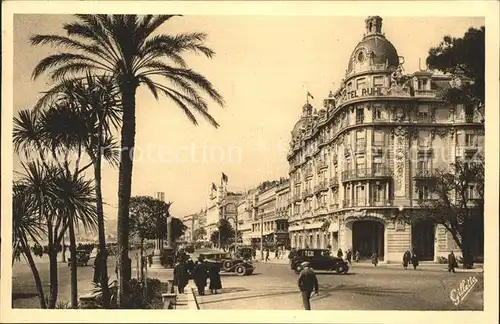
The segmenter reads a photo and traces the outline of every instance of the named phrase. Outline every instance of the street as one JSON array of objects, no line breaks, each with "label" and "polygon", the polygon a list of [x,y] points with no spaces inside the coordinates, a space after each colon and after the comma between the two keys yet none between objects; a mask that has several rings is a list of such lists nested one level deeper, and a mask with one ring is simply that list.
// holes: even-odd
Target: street
[{"label": "street", "polygon": [[[311,301],[312,310],[323,310],[483,310],[483,305],[483,273],[459,273],[451,274],[442,270],[442,266],[437,270],[409,269],[380,267],[374,268],[353,264],[348,275],[340,275],[323,272],[317,272],[320,287],[319,296],[314,296]],[[214,295],[196,296],[201,309],[290,310],[302,310],[301,296],[297,287],[297,276],[287,264],[268,264],[259,262],[253,275],[241,277],[231,274],[221,273],[222,284],[223,288],[220,294]],[[455,307],[450,298],[451,289],[458,289],[461,281],[471,276],[477,277],[478,282],[461,304]]]},{"label": "street", "polygon": [[[417,270],[383,266],[375,268],[366,265],[352,264],[348,275],[339,275],[326,272],[317,272],[320,288],[319,296],[314,296],[311,301],[312,309],[321,310],[483,310],[483,273],[460,273],[450,274],[440,265]],[[256,269],[253,275],[241,277],[227,273],[221,273],[223,290],[216,295],[197,296],[200,309],[302,310],[301,297],[297,287],[297,276],[287,264],[255,262]],[[31,272],[27,263],[21,262],[15,264],[13,270],[13,308],[39,308],[39,303]],[[70,301],[70,271],[66,263],[59,263],[59,301]],[[450,297],[451,290],[459,288],[461,281],[474,276],[478,281],[471,291],[458,306],[454,305]],[[92,289],[91,279],[93,275],[93,266],[78,267],[78,279],[79,295]],[[45,294],[49,293],[49,264],[39,259],[38,267],[44,286]],[[115,261],[110,258],[108,272],[114,274]]]},{"label": "street", "polygon": [[[28,264],[24,261],[14,263],[12,274],[12,308],[39,308],[39,302],[36,289],[31,270]],[[59,286],[58,301],[69,302],[71,297],[70,273],[70,269],[66,263],[58,262],[58,280]],[[93,288],[91,282],[94,270],[92,264],[84,267],[78,267],[78,286],[79,294],[83,294]],[[43,284],[44,292],[48,297],[49,291],[49,265],[48,260],[44,259],[34,258]],[[115,265],[115,260],[110,257],[108,261],[108,273],[114,277]]]}]

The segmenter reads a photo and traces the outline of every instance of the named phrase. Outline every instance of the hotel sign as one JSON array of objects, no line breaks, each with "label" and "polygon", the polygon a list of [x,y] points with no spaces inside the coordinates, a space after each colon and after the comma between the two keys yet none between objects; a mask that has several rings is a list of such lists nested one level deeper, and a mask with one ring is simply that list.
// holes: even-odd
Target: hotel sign
[{"label": "hotel sign", "polygon": [[364,88],[350,91],[346,91],[343,96],[341,101],[344,101],[362,97],[373,96],[384,96],[388,93],[386,88],[377,87],[373,87],[371,88]]}]

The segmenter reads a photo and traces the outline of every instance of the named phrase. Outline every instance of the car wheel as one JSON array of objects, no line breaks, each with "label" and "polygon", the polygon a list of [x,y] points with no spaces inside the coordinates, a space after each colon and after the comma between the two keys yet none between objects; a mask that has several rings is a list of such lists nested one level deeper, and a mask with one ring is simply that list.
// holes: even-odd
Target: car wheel
[{"label": "car wheel", "polygon": [[297,264],[294,268],[296,274],[299,274],[302,270],[302,266],[299,264]]},{"label": "car wheel", "polygon": [[224,261],[223,264],[223,268],[225,271],[229,271],[230,270],[232,266],[232,262],[230,261]]},{"label": "car wheel", "polygon": [[236,274],[239,276],[244,276],[246,272],[246,270],[244,266],[240,265],[238,265],[235,269]]}]

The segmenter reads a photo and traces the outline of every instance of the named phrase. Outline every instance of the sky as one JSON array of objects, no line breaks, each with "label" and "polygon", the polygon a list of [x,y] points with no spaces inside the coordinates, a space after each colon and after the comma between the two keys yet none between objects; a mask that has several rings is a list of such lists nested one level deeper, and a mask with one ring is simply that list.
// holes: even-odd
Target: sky
[{"label": "sky", "polygon": [[[219,185],[222,171],[229,177],[228,189],[232,191],[249,190],[265,180],[274,180],[288,175],[288,165],[286,158],[290,140],[290,132],[300,116],[308,91],[315,97],[309,101],[315,108],[320,109],[324,98],[339,86],[346,70],[349,56],[364,34],[364,17],[312,16],[185,16],[172,19],[160,28],[158,32],[173,34],[192,32],[208,33],[207,44],[217,53],[213,59],[192,55],[185,57],[190,67],[208,78],[222,95],[226,103],[224,109],[210,101],[208,110],[221,126],[217,130],[200,118],[198,126],[192,125],[181,110],[165,98],[158,101],[144,88],[140,88],[136,96],[137,127],[132,189],[132,195],[152,195],[158,191],[164,192],[167,201],[173,202],[171,210],[174,217],[181,217],[205,207],[212,181]],[[30,74],[38,61],[59,50],[48,47],[32,47],[27,41],[32,34],[62,34],[62,24],[75,19],[69,15],[14,15],[14,117],[20,110],[32,108],[41,91],[47,90],[50,85],[46,74],[33,82]],[[429,48],[438,45],[444,35],[461,37],[470,26],[478,28],[484,24],[484,19],[472,17],[405,17],[383,17],[382,31],[405,59],[404,68],[408,74],[419,69],[419,58],[423,69]],[[108,219],[116,218],[118,171],[105,164],[103,171],[103,196],[106,203],[105,212]],[[20,170],[19,157],[14,156],[14,170]]]}]

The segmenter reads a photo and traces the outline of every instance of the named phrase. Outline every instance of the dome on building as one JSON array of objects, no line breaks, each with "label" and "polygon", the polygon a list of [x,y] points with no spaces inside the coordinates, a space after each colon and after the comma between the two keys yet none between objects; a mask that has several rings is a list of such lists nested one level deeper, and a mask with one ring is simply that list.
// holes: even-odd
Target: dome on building
[{"label": "dome on building", "polygon": [[370,66],[388,63],[388,67],[397,67],[399,64],[399,57],[396,49],[391,42],[387,40],[382,32],[382,18],[377,16],[370,16],[365,21],[366,32],[364,38],[357,45],[351,55],[350,58],[347,72],[348,74],[355,70],[357,65],[364,66]]},{"label": "dome on building", "polygon": [[312,105],[307,102],[303,107],[303,112],[301,118],[297,122],[294,127],[292,131],[292,136],[294,137],[299,134],[300,134],[301,130],[301,129],[305,129],[310,120],[312,113],[313,109]]}]

